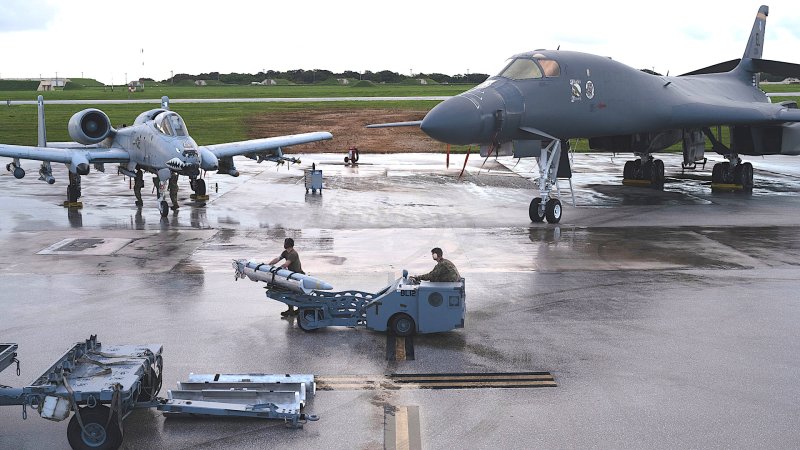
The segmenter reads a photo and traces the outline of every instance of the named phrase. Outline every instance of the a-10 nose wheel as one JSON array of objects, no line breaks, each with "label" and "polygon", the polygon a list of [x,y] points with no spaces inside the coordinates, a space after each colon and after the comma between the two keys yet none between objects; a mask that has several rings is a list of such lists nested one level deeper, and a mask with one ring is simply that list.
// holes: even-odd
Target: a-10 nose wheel
[{"label": "a-10 nose wheel", "polygon": [[548,199],[546,203],[542,204],[543,203],[541,198],[538,197],[533,199],[529,207],[529,216],[532,222],[539,223],[543,222],[546,219],[548,223],[554,224],[559,223],[562,215],[562,205],[560,200],[554,198]]}]

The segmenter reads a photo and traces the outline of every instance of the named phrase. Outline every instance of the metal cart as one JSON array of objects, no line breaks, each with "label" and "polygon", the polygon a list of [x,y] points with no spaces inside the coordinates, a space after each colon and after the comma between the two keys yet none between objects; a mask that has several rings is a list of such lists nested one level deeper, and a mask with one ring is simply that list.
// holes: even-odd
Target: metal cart
[{"label": "metal cart", "polygon": [[[68,441],[73,449],[117,449],[123,442],[123,420],[136,408],[154,408],[172,414],[196,414],[216,416],[240,416],[283,420],[289,425],[300,428],[307,420],[318,420],[316,416],[302,413],[308,395],[313,395],[315,388],[313,375],[193,375],[188,382],[178,384],[179,389],[170,392],[167,399],[157,397],[162,385],[162,348],[161,344],[103,346],[94,334],[88,339],[74,345],[30,385],[22,388],[0,386],[0,406],[19,405],[23,407],[22,419],[27,419],[28,408],[37,411],[41,417],[55,421],[62,421],[72,416],[67,428]],[[16,362],[19,377],[19,362],[16,358],[17,344],[0,344],[0,371]]]},{"label": "metal cart", "polygon": [[320,194],[322,194],[323,182],[322,170],[319,170],[312,167],[312,169],[304,169],[304,182],[307,195],[310,189],[312,194],[316,194],[318,190]]},{"label": "metal cart", "polygon": [[268,284],[266,294],[269,298],[298,308],[298,325],[302,330],[308,331],[329,326],[345,326],[349,327],[362,326],[375,331],[389,331],[398,336],[442,332],[464,327],[466,309],[465,282],[463,278],[457,282],[431,282],[423,281],[419,284],[414,284],[409,280],[407,271],[403,270],[403,276],[376,293],[357,291],[328,292],[315,290],[307,294],[289,291],[276,285]]}]

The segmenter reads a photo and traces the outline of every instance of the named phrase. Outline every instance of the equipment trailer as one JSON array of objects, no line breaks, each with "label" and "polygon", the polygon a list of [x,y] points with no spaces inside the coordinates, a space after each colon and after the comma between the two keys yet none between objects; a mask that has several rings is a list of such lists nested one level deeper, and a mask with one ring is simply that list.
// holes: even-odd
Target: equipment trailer
[{"label": "equipment trailer", "polygon": [[[88,339],[74,345],[30,385],[22,388],[14,388],[0,385],[0,406],[19,405],[23,407],[22,419],[27,419],[27,407],[37,411],[41,417],[56,421],[65,420],[73,413],[67,429],[68,443],[75,449],[117,449],[123,442],[123,421],[134,409],[153,408],[172,414],[199,414],[203,415],[252,417],[283,420],[291,426],[300,427],[307,420],[317,420],[317,416],[301,413],[308,395],[314,395],[315,387],[313,375],[268,375],[258,374],[236,375],[192,375],[189,382],[178,383],[179,390],[169,391],[169,399],[157,398],[162,384],[162,348],[161,344],[101,346],[95,334]],[[16,358],[17,344],[0,344],[0,372],[15,362],[20,375],[19,362]]]},{"label": "equipment trailer", "polygon": [[463,328],[466,310],[465,299],[465,282],[463,278],[457,282],[431,282],[423,281],[418,284],[413,283],[408,277],[408,273],[405,269],[402,276],[376,293],[357,291],[326,292],[314,289],[308,293],[300,293],[284,289],[274,284],[268,283],[266,287],[266,297],[298,308],[297,324],[301,329],[308,331],[330,326],[345,326],[349,327],[362,326],[375,331],[389,331],[398,336],[408,336],[416,333],[423,334],[449,331],[456,328]]}]

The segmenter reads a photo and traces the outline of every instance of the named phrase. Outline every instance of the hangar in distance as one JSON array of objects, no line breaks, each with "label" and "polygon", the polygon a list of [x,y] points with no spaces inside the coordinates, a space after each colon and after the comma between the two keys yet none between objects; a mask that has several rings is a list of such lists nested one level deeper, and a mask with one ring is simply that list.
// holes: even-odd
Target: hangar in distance
[{"label": "hangar in distance", "polygon": [[[690,167],[703,160],[707,138],[713,149],[728,161],[714,165],[711,184],[734,184],[745,190],[753,188],[753,166],[739,157],[777,154],[800,155],[800,113],[795,102],[773,103],[759,87],[759,72],[790,76],[800,76],[800,65],[762,59],[764,33],[769,7],[760,6],[742,58],[722,63],[679,76],[652,75],[630,67],[606,57],[577,52],[540,50],[514,55],[500,72],[475,88],[437,104],[421,121],[369,125],[373,127],[418,125],[429,136],[445,143],[461,145],[480,144],[481,155],[512,155],[516,157],[537,157],[539,165],[539,196],[533,199],[528,210],[532,222],[560,222],[562,210],[555,185],[560,159],[569,139],[586,138],[592,150],[634,153],[635,158],[625,163],[623,177],[629,180],[646,180],[655,186],[664,186],[664,164],[652,154],[682,142],[684,166]],[[722,143],[720,127],[730,127],[730,144]]]}]

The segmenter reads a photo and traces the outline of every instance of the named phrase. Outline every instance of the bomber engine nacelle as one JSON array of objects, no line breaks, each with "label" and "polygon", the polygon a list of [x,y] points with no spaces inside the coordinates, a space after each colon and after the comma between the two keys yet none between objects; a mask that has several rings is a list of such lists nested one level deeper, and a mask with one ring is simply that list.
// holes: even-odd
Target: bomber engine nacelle
[{"label": "bomber engine nacelle", "polygon": [[103,111],[93,108],[80,111],[70,118],[68,125],[68,131],[71,138],[76,142],[86,145],[90,145],[100,143],[110,135],[114,130],[108,117]]}]

